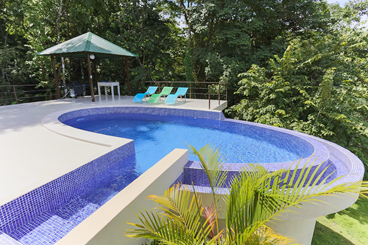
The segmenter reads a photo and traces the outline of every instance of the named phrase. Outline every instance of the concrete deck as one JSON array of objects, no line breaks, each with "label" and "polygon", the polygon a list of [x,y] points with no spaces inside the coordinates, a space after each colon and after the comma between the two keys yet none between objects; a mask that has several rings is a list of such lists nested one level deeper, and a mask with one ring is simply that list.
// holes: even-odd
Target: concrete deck
[{"label": "concrete deck", "polygon": [[[47,115],[58,111],[92,107],[117,106],[132,105],[137,106],[160,107],[184,109],[204,110],[208,110],[208,100],[203,100],[187,99],[185,103],[179,101],[176,106],[163,104],[153,105],[131,103],[133,97],[127,96],[116,97],[113,102],[110,96],[99,101],[98,95],[95,102],[92,102],[90,97],[74,99],[66,99],[6,106],[0,107],[0,206],[73,170],[94,159],[105,154],[111,150],[109,147],[101,145],[74,139],[58,134],[49,130],[42,125],[41,120]],[[214,100],[211,103],[211,110],[223,110],[227,105],[227,101],[221,101],[220,106],[218,101]]]}]

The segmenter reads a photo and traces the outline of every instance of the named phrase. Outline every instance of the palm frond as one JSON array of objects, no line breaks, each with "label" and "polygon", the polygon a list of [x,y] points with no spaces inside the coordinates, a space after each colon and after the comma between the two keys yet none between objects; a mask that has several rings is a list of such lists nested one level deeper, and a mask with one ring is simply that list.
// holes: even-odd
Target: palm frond
[{"label": "palm frond", "polygon": [[182,244],[200,244],[207,240],[214,226],[206,220],[206,222],[201,222],[201,215],[203,211],[201,198],[195,193],[191,193],[188,188],[181,188],[180,183],[168,189],[163,196],[151,195],[149,198],[159,204],[158,209],[163,212],[159,212],[155,211],[150,213],[148,212],[142,213],[138,216],[141,224],[128,223],[138,228],[128,230],[128,233],[133,234],[127,236],[134,237],[139,237],[158,240],[168,244],[179,244],[178,241],[186,241]]},{"label": "palm frond", "polygon": [[[277,234],[270,228],[265,226],[266,222],[277,221],[281,215],[287,212],[298,212],[290,207],[300,208],[305,203],[320,205],[325,204],[321,197],[328,196],[355,195],[359,193],[368,193],[368,182],[360,182],[339,184],[342,177],[327,181],[332,174],[326,174],[327,169],[324,164],[315,165],[311,158],[300,168],[301,160],[292,168],[269,173],[263,166],[256,164],[246,164],[240,173],[231,180],[231,188],[229,194],[224,195],[227,210],[226,215],[226,231],[219,231],[218,208],[218,195],[217,188],[223,187],[227,179],[227,172],[223,170],[222,159],[217,149],[212,149],[207,145],[198,151],[193,146],[189,146],[199,159],[210,183],[213,200],[213,209],[203,207],[202,200],[193,187],[193,191],[178,184],[168,189],[162,197],[153,195],[149,198],[161,206],[158,207],[159,212],[141,212],[138,216],[141,224],[130,224],[137,228],[128,231],[130,237],[141,237],[155,240],[168,244],[286,244],[293,241]],[[204,223],[201,217],[205,213]],[[216,225],[217,231],[212,232]]]},{"label": "palm frond", "polygon": [[226,182],[227,176],[227,171],[224,171],[223,162],[223,158],[220,153],[218,149],[214,149],[210,147],[210,145],[203,146],[198,152],[192,145],[187,146],[191,149],[192,153],[196,155],[199,159],[203,169],[205,172],[210,183],[210,185],[214,192],[215,192],[217,188],[222,187],[223,187],[225,182]]},{"label": "palm frond", "polygon": [[217,234],[221,233],[220,232],[218,224],[218,212],[219,214],[218,205],[218,201],[216,197],[217,191],[218,193],[218,188],[223,187],[226,181],[227,177],[227,171],[224,171],[223,166],[222,158],[220,153],[219,153],[218,149],[214,150],[215,149],[210,148],[210,145],[203,146],[198,152],[194,147],[189,145],[188,147],[191,149],[193,154],[197,155],[201,163],[203,169],[208,179],[212,193],[213,202],[214,208],[215,220],[214,224],[216,224]]},{"label": "palm frond", "polygon": [[324,176],[327,169],[322,169],[322,163],[316,166],[310,163],[310,159],[299,169],[300,160],[295,169],[281,170],[269,173],[262,167],[252,164],[247,165],[239,175],[233,180],[230,193],[225,199],[227,205],[226,228],[228,233],[234,235],[230,238],[233,242],[250,239],[256,230],[272,220],[277,220],[280,215],[286,212],[295,212],[289,207],[301,207],[302,203],[312,203],[316,204],[324,202],[319,197],[339,194],[364,193],[368,192],[368,186],[367,182],[363,182],[344,184],[337,184],[340,178],[334,179],[327,183],[327,178],[331,175]]}]

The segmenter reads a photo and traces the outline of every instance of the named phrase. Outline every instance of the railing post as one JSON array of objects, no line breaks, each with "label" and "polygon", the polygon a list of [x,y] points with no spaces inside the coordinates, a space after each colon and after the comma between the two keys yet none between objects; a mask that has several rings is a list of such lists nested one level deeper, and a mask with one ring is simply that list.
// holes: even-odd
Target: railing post
[{"label": "railing post", "polygon": [[220,83],[219,81],[218,94],[218,105],[220,105]]},{"label": "railing post", "polygon": [[[52,64],[54,77],[56,90],[57,95],[57,99],[60,99],[61,95],[60,97],[60,90],[59,83],[56,71],[55,66],[54,56],[52,54],[51,56],[51,62]],[[91,84],[91,94],[93,94],[93,87]]]},{"label": "railing post", "polygon": [[226,83],[226,102],[228,99],[227,100],[228,91],[228,83]]},{"label": "railing post", "polygon": [[13,84],[13,89],[16,101],[17,105],[18,103],[18,101],[15,87]]},{"label": "railing post", "polygon": [[192,82],[189,82],[189,97],[191,100],[192,96]]},{"label": "railing post", "polygon": [[[125,57],[125,67],[126,71],[127,87],[127,94],[130,96],[131,95],[130,86],[129,69],[128,57]],[[95,74],[97,75],[97,73]],[[97,76],[95,77],[97,78]]]},{"label": "railing post", "polygon": [[209,102],[209,111],[211,109],[210,106],[210,97],[211,93],[210,90],[210,86],[208,86]]}]

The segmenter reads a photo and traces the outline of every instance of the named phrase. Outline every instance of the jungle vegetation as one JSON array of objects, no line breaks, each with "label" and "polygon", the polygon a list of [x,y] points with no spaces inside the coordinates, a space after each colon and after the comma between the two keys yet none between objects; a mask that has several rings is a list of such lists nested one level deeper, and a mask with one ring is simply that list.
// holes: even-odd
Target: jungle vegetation
[{"label": "jungle vegetation", "polygon": [[[368,1],[350,1],[344,7],[321,0],[289,0],[285,1],[265,0],[256,1],[204,0],[159,0],[155,1],[101,0],[0,0],[0,105],[15,103],[11,85],[29,84],[47,89],[42,96],[47,99],[54,98],[54,85],[50,57],[36,57],[35,53],[84,33],[90,31],[138,55],[139,58],[129,60],[130,74],[133,88],[139,89],[142,81],[219,81],[228,83],[228,99],[230,107],[225,112],[228,117],[268,124],[299,131],[327,139],[351,150],[368,166],[367,89],[367,31],[362,23],[362,18],[367,16]],[[77,59],[57,59],[58,71],[62,84],[75,80],[87,83],[87,71],[85,62]],[[97,66],[99,78],[122,81],[122,94],[127,91],[124,85],[125,72],[123,59],[100,60]],[[30,96],[23,96],[18,102],[32,102]],[[66,66],[66,71],[62,72],[62,63]]]}]

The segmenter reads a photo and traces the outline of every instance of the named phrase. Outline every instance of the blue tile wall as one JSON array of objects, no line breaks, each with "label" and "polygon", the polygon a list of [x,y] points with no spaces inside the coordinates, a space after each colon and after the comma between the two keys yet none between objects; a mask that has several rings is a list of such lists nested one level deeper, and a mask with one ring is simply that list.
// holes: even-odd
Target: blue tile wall
[{"label": "blue tile wall", "polygon": [[[185,185],[193,185],[201,189],[196,189],[197,191],[201,190],[201,192],[211,192],[211,188],[204,188],[206,187],[210,187],[210,182],[209,184],[208,178],[199,161],[188,161],[184,168],[183,174],[173,183],[179,182]],[[329,160],[325,161],[327,162],[323,162],[321,166],[318,170],[316,175],[314,179],[325,170],[321,178],[318,183],[326,179],[326,183],[330,182],[332,179],[336,178],[338,174],[336,170],[336,166]],[[224,169],[227,173],[227,178],[222,188],[227,188],[231,185],[231,181],[234,177],[238,175],[240,170],[238,164],[224,164]],[[312,167],[312,168],[307,178],[308,178],[312,175],[314,171],[318,166],[316,165]],[[296,182],[300,174],[301,169],[298,169],[296,173],[296,177],[293,184]]]},{"label": "blue tile wall", "polygon": [[88,186],[89,180],[99,173],[120,160],[135,154],[134,143],[131,142],[110,152],[52,181],[0,207],[0,230],[9,233],[43,213],[53,211],[57,209],[64,204],[68,202],[74,197],[82,194]]},{"label": "blue tile wall", "polygon": [[113,197],[117,193],[123,189],[140,175],[136,170],[136,162],[135,155],[131,155],[110,166],[93,177],[83,184],[78,187],[84,191],[77,196],[72,198],[72,200],[66,203],[56,210],[45,212],[36,217],[26,224],[9,233],[4,233],[0,238],[0,244],[9,244],[9,240],[13,239],[21,244],[27,245],[38,244],[50,245],[55,243],[62,238],[75,227],[87,218],[99,208]]},{"label": "blue tile wall", "polygon": [[218,120],[224,120],[225,118],[222,112],[210,111],[191,110],[181,109],[158,108],[146,107],[101,107],[103,108],[98,108],[84,109],[68,112],[60,116],[59,119],[62,122],[77,117],[81,117],[90,115],[116,113],[141,114],[145,114],[163,116],[173,116],[188,117],[209,119]]}]

